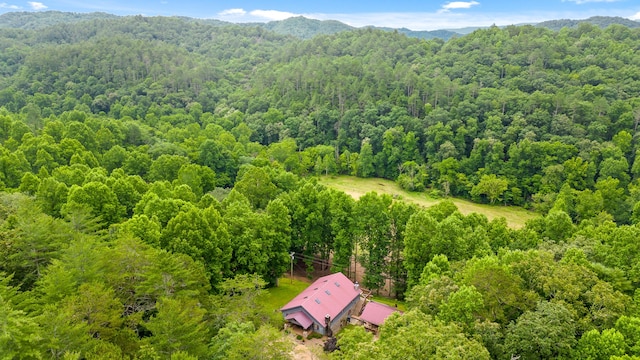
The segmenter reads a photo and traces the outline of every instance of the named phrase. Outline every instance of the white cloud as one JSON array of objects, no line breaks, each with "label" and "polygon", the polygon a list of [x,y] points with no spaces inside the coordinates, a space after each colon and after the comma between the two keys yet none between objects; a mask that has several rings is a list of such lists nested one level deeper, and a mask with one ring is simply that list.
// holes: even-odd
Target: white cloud
[{"label": "white cloud", "polygon": [[227,9],[222,11],[217,15],[224,16],[242,16],[246,14],[246,11],[243,9],[239,8],[236,8],[232,9]]},{"label": "white cloud", "polygon": [[0,3],[0,8],[16,10],[21,8],[20,6],[4,3]]},{"label": "white cloud", "polygon": [[37,11],[39,10],[43,10],[48,8],[49,7],[40,2],[28,2],[28,3],[32,9]]},{"label": "white cloud", "polygon": [[631,17],[628,18],[632,20],[640,21],[640,12],[636,13],[636,14],[631,16]]},{"label": "white cloud", "polygon": [[283,20],[291,17],[298,16],[293,13],[280,11],[276,10],[254,10],[250,12],[250,16],[251,15],[258,18],[262,18],[270,21],[279,20]]},{"label": "white cloud", "polygon": [[[281,20],[300,15],[289,12],[274,10],[264,10],[258,9],[250,11],[247,11],[241,8],[234,8],[232,9],[227,9],[217,14],[219,19],[232,22],[263,22]],[[306,15],[302,15],[308,17],[313,17]]]},{"label": "white cloud", "polygon": [[442,6],[442,10],[449,11],[447,10],[456,9],[468,9],[472,7],[472,6],[479,5],[480,3],[476,1],[462,2],[464,1],[453,1],[455,2],[450,2]]}]

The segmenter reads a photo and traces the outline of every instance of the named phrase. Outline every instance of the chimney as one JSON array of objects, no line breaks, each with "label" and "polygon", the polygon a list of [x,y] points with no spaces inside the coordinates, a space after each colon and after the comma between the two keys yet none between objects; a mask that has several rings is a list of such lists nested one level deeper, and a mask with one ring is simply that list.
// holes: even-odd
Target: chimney
[{"label": "chimney", "polygon": [[330,315],[326,313],[325,318],[325,323],[326,327],[325,334],[327,337],[332,337],[332,330],[330,325],[331,319]]}]

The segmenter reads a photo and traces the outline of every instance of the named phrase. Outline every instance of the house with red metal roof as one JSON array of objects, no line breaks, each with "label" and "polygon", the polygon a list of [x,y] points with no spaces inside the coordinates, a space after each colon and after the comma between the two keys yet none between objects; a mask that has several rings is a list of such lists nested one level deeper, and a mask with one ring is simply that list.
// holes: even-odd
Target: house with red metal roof
[{"label": "house with red metal roof", "polygon": [[365,305],[361,315],[359,317],[360,321],[364,324],[365,328],[374,332],[377,333],[378,329],[384,322],[389,316],[395,312],[400,312],[397,308],[393,307],[373,301],[368,301]]},{"label": "house with red metal roof", "polygon": [[347,318],[353,315],[356,306],[360,298],[361,291],[357,282],[355,284],[342,273],[335,273],[318,279],[288,303],[280,309],[284,317],[289,323],[300,327],[305,330],[309,330],[329,336],[341,329],[346,323]]}]

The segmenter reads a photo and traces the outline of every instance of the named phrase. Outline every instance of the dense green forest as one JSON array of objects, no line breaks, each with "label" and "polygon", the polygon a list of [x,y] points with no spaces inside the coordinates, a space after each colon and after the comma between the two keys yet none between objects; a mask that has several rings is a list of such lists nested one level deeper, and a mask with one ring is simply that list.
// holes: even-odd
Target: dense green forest
[{"label": "dense green forest", "polygon": [[[373,358],[632,359],[640,357],[640,150],[638,140],[640,117],[640,30],[614,24],[604,29],[587,23],[557,31],[531,26],[492,27],[446,41],[410,38],[398,32],[364,29],[302,39],[277,34],[261,27],[210,24],[189,19],[136,17],[96,18],[37,27],[0,29],[0,357],[4,359],[193,359],[288,358],[292,344],[281,332],[281,316],[262,309],[259,295],[289,269],[291,250],[312,270],[317,263],[352,276],[350,263],[354,256],[365,269],[363,285],[375,291],[390,283],[393,295],[407,301],[408,312],[388,319],[376,342],[361,328],[346,329],[338,337],[339,350],[327,356],[339,359]],[[479,214],[462,215],[449,200],[426,209],[372,192],[358,199],[316,183],[314,174],[391,178],[410,191],[428,191],[432,196],[469,198],[473,201],[534,209],[542,215],[518,230]]]},{"label": "dense green forest", "polygon": [[631,20],[626,18],[618,17],[594,16],[587,19],[579,20],[574,20],[568,19],[544,21],[536,24],[536,26],[548,28],[552,30],[559,30],[564,27],[573,28],[578,27],[582,23],[588,23],[604,28],[615,23],[621,25],[631,28],[636,28],[640,27],[640,22]]}]

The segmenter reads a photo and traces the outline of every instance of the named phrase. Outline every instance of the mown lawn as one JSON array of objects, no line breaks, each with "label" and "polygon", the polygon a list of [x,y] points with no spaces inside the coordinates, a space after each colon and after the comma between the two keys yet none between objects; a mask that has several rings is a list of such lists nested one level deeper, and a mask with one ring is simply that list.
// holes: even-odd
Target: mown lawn
[{"label": "mown lawn", "polygon": [[291,279],[282,277],[279,281],[279,286],[267,289],[260,299],[260,303],[269,311],[277,311],[310,285],[310,282],[307,282],[294,279],[291,282]]},{"label": "mown lawn", "polygon": [[[369,192],[374,191],[380,194],[389,194],[396,198],[418,204],[427,207],[434,205],[443,200],[431,198],[425,193],[408,192],[402,189],[394,182],[389,180],[376,178],[361,178],[350,176],[324,176],[319,178],[320,183],[332,188],[343,191],[357,199],[361,196]],[[456,205],[461,213],[466,215],[474,212],[484,214],[490,220],[499,217],[504,217],[510,227],[515,228],[523,227],[526,221],[540,215],[519,207],[482,204],[477,204],[467,200],[452,198],[448,198]]]},{"label": "mown lawn", "polygon": [[398,301],[400,300],[374,295],[372,295],[372,300],[381,303],[394,307],[395,307],[401,311],[406,311],[406,303],[403,301]]}]

